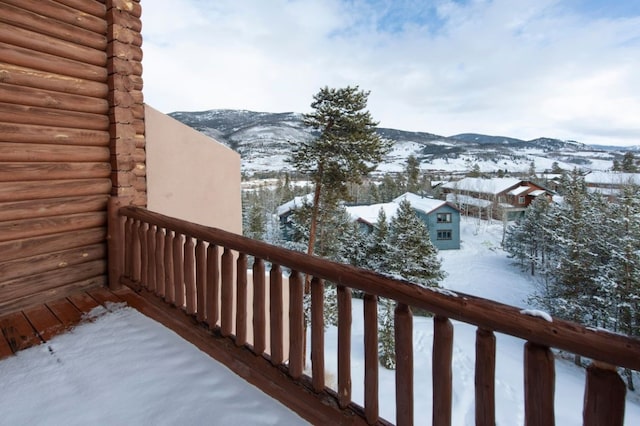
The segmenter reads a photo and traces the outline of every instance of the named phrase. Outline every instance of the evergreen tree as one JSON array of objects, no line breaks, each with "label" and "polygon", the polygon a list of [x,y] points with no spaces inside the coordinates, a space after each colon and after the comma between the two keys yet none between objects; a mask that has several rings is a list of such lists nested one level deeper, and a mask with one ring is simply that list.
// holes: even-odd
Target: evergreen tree
[{"label": "evergreen tree", "polygon": [[391,146],[389,141],[384,140],[375,132],[377,124],[366,109],[369,92],[362,91],[356,86],[350,87],[335,89],[323,88],[315,95],[311,106],[315,111],[304,115],[303,120],[305,125],[318,134],[317,138],[307,142],[303,142],[294,149],[290,161],[297,171],[310,177],[314,186],[314,194],[310,224],[307,254],[314,254],[321,203],[330,208],[334,207],[340,199],[348,198],[348,183],[361,183],[361,178],[374,169]]},{"label": "evergreen tree", "polygon": [[389,235],[390,250],[387,255],[388,262],[387,269],[388,273],[399,276],[407,280],[423,286],[438,286],[438,282],[444,277],[440,261],[437,256],[437,250],[431,242],[428,230],[425,225],[416,215],[409,201],[403,199],[395,216],[391,219]]},{"label": "evergreen tree", "polygon": [[395,304],[392,300],[384,298],[379,298],[378,305],[378,352],[380,364],[385,368],[393,370],[396,366],[394,328],[395,330],[394,314]]},{"label": "evergreen tree", "polygon": [[405,171],[406,175],[406,191],[416,193],[418,193],[420,189],[420,184],[419,180],[420,176],[420,171],[419,167],[420,163],[414,155],[410,155],[407,159]]},{"label": "evergreen tree", "polygon": [[623,159],[621,165],[621,171],[629,173],[634,173],[638,172],[638,168],[636,164],[635,159],[633,152],[629,151],[623,155]]}]

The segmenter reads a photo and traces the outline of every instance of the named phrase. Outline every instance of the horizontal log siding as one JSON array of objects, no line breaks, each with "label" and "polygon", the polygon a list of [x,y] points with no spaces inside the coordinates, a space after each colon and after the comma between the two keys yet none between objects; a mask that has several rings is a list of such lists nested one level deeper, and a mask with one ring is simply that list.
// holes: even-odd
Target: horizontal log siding
[{"label": "horizontal log siding", "polygon": [[0,313],[7,312],[82,288],[106,284],[107,280],[107,202],[112,190],[112,175],[110,141],[112,132],[109,106],[107,6],[101,1],[0,0]]}]

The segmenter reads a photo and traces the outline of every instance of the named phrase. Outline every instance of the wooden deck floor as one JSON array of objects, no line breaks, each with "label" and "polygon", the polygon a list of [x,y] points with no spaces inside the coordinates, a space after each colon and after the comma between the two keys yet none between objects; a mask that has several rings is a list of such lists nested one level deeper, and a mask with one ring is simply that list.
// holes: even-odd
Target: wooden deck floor
[{"label": "wooden deck floor", "polygon": [[38,305],[0,317],[0,360],[19,351],[48,341],[53,337],[71,328],[81,322],[84,314],[101,305],[107,308],[109,302],[118,303],[125,302],[122,298],[105,288],[97,288],[92,290],[76,293],[68,297]]},{"label": "wooden deck floor", "polygon": [[[124,303],[165,326],[193,344],[244,379],[290,408],[312,424],[357,425],[366,425],[362,415],[356,415],[355,411],[361,412],[359,408],[352,407],[342,410],[338,408],[335,395],[330,396],[325,392],[318,394],[312,392],[310,382],[303,386],[286,378],[287,374],[283,368],[273,368],[269,360],[262,356],[257,356],[245,347],[238,347],[228,338],[221,337],[219,333],[210,331],[198,324],[195,318],[186,314],[184,310],[168,305],[152,294],[144,291],[138,293],[127,287],[114,291],[102,287],[80,292],[63,298],[6,315],[0,317],[0,359],[10,356],[18,351],[46,342],[56,335],[63,333],[81,322],[84,314],[101,305],[109,309],[109,303]],[[381,420],[378,424],[388,424]]]}]

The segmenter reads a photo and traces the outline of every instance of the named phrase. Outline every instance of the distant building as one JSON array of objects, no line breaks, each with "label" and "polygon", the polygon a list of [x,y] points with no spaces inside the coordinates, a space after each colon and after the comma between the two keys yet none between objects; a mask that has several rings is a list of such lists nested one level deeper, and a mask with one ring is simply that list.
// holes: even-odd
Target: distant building
[{"label": "distant building", "polygon": [[445,201],[421,196],[411,193],[406,193],[387,203],[382,203],[370,205],[350,206],[345,208],[352,218],[362,224],[363,228],[370,232],[373,228],[377,220],[381,208],[389,221],[396,213],[402,200],[406,199],[410,203],[417,215],[425,224],[429,231],[430,239],[434,246],[440,250],[455,249],[460,249],[460,210],[450,203]]},{"label": "distant building", "polygon": [[512,220],[521,216],[526,208],[536,197],[545,196],[551,201],[553,192],[542,186],[529,181],[512,178],[498,178],[488,179],[467,177],[460,180],[446,183],[442,187],[445,200],[455,205],[466,215],[476,215],[486,219],[490,218]]},{"label": "distant building", "polygon": [[584,177],[586,186],[590,192],[598,192],[605,196],[610,200],[612,200],[618,197],[622,188],[631,185],[640,186],[640,173],[607,172],[591,172]]}]

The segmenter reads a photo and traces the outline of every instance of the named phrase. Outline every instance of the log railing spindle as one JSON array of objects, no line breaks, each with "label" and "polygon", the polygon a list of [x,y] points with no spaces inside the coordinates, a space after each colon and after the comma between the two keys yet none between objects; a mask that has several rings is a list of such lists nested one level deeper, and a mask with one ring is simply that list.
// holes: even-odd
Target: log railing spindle
[{"label": "log railing spindle", "polygon": [[233,293],[234,289],[233,276],[234,270],[233,272],[234,257],[232,251],[225,247],[222,257],[221,304],[221,326],[221,334],[226,337],[231,335],[233,331]]},{"label": "log railing spindle", "polygon": [[237,276],[236,314],[236,345],[243,346],[247,343],[247,327],[248,323],[247,300],[248,295],[247,286],[247,257],[245,253],[239,253],[237,261],[237,266],[236,270]]},{"label": "log railing spindle", "polygon": [[156,250],[155,255],[156,269],[155,273],[156,293],[159,297],[165,298],[165,278],[166,274],[165,269],[164,255],[165,249],[165,239],[166,239],[164,231],[161,227],[157,227],[156,234]]},{"label": "log railing spindle", "polygon": [[129,279],[133,281],[132,262],[133,264],[133,235],[134,219],[130,218],[126,218],[124,239],[125,247],[124,271],[124,275]]},{"label": "log railing spindle", "polygon": [[616,371],[615,367],[610,365],[593,361],[587,368],[587,372],[584,399],[583,418],[583,426],[590,426],[606,425],[610,426],[622,426],[624,423],[626,387],[622,379]]},{"label": "log railing spindle", "polygon": [[525,343],[524,368],[525,425],[530,426],[546,426],[555,424],[554,403],[555,377],[555,370],[553,354],[549,348],[530,342]]},{"label": "log railing spindle", "polygon": [[338,285],[337,290],[338,318],[338,402],[341,408],[344,408],[351,403],[351,392],[352,388],[351,377],[351,339],[352,317],[351,289],[344,286]]},{"label": "log railing spindle", "polygon": [[305,351],[303,346],[304,342],[304,323],[303,300],[304,287],[303,283],[302,274],[296,271],[292,271],[289,280],[290,291],[289,304],[289,335],[290,339],[289,350],[289,374],[295,379],[299,379],[302,375],[304,367],[304,355]]},{"label": "log railing spindle", "polygon": [[452,366],[453,344],[453,327],[449,319],[436,315],[434,319],[433,365],[433,425],[450,425],[452,417]]},{"label": "log railing spindle", "polygon": [[255,258],[253,265],[253,346],[253,350],[256,355],[262,355],[266,349],[266,310],[265,267],[263,259]]},{"label": "log railing spindle", "polygon": [[136,220],[132,227],[132,236],[131,267],[131,275],[132,281],[139,284],[141,279],[141,253],[140,230],[141,225],[140,221]]},{"label": "log railing spindle", "polygon": [[164,252],[165,274],[165,301],[175,306],[175,289],[174,278],[175,276],[173,260],[174,232],[166,228],[165,239]]},{"label": "log railing spindle", "polygon": [[378,392],[379,382],[378,378],[379,370],[378,341],[377,296],[369,294],[365,294],[364,299],[364,350],[365,374],[364,381],[365,391],[364,406],[366,419],[369,424],[373,424],[377,422],[379,418],[379,400]]},{"label": "log railing spindle", "polygon": [[414,397],[413,382],[413,322],[411,308],[405,304],[398,303],[394,312],[394,330],[396,362],[396,423],[398,426],[413,425],[414,412],[413,401]]},{"label": "log railing spindle", "polygon": [[155,225],[149,224],[147,231],[147,270],[148,290],[156,294],[156,235],[157,231]]},{"label": "log railing spindle", "polygon": [[219,280],[220,275],[219,264],[219,254],[217,246],[211,243],[207,248],[206,285],[206,290],[205,292],[207,300],[206,304],[207,314],[206,313],[207,323],[211,330],[215,328],[219,319]]},{"label": "log railing spindle", "polygon": [[324,338],[324,281],[314,276],[311,281],[311,351],[312,373],[312,379],[313,389],[317,392],[324,390],[325,385]]},{"label": "log railing spindle", "polygon": [[198,240],[196,246],[196,251],[195,255],[196,259],[196,269],[197,311],[197,320],[201,322],[206,319],[206,252],[207,248],[205,242],[201,240]]},{"label": "log railing spindle", "polygon": [[270,272],[270,340],[271,362],[274,366],[282,364],[284,360],[283,317],[283,300],[282,277],[282,271],[280,265],[272,264]]},{"label": "log railing spindle", "polygon": [[148,272],[148,250],[147,237],[149,225],[146,223],[141,223],[138,229],[139,240],[140,242],[141,271],[141,275],[140,280],[143,287],[149,289]]},{"label": "log railing spindle", "polygon": [[476,332],[476,350],[475,373],[475,419],[476,425],[495,425],[495,367],[496,341],[494,333],[491,331],[479,328]]},{"label": "log railing spindle", "polygon": [[184,254],[183,235],[175,233],[173,241],[173,259],[174,281],[174,302],[175,306],[182,308],[185,302],[184,275]]},{"label": "log railing spindle", "polygon": [[186,241],[184,247],[184,263],[185,299],[186,303],[185,304],[187,314],[192,315],[196,313],[195,263],[195,245],[193,240],[190,236],[186,236]]}]

